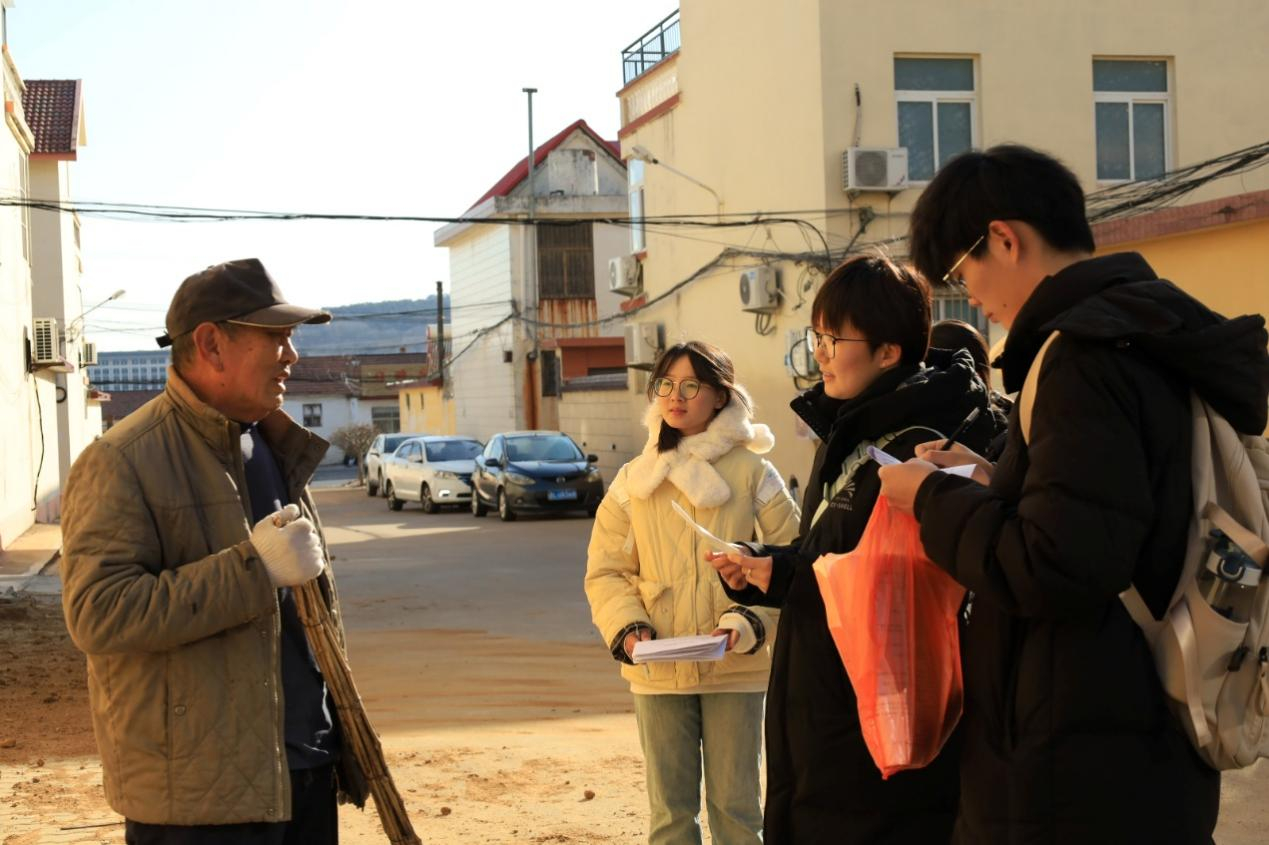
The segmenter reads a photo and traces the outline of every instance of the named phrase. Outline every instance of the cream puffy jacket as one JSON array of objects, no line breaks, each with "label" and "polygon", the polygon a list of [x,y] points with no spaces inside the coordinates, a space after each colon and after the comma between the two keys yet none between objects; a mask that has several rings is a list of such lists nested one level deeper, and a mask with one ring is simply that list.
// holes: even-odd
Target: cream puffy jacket
[{"label": "cream puffy jacket", "polygon": [[799,510],[774,466],[762,457],[775,443],[767,426],[753,424],[743,404],[734,400],[717,415],[704,433],[683,438],[674,452],[658,453],[656,445],[662,421],[656,402],[650,405],[645,420],[650,435],[642,453],[619,471],[600,506],[589,545],[585,588],[594,622],[606,644],[619,654],[618,637],[633,623],[650,625],[658,638],[707,634],[721,626],[735,628],[742,634],[736,648],[720,662],[686,662],[622,665],[622,674],[637,692],[690,692],[721,688],[731,691],[765,691],[770,665],[770,642],[775,633],[776,611],[764,608],[738,608],[724,594],[716,571],[704,558],[708,548],[670,506],[676,501],[699,523],[720,538],[731,541],[756,539],[775,544],[791,543],[798,534]]}]

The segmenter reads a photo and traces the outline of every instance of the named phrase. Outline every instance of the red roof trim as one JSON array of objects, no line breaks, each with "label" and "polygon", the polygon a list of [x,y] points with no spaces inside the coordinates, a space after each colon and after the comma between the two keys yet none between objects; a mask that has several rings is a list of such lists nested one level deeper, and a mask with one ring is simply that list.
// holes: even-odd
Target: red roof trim
[{"label": "red roof trim", "polygon": [[1164,208],[1136,216],[1103,222],[1093,226],[1095,241],[1099,249],[1119,244],[1165,237],[1213,227],[1248,222],[1269,217],[1269,189],[1216,199],[1190,205]]},{"label": "red roof trim", "polygon": [[[534,157],[535,168],[539,166],[551,152],[560,146],[571,134],[580,129],[603,148],[607,149],[616,160],[621,161],[620,142],[604,140],[588,125],[584,119],[579,119],[554,136],[536,149]],[[469,208],[474,208],[492,197],[504,197],[528,177],[527,156],[525,156]]]}]

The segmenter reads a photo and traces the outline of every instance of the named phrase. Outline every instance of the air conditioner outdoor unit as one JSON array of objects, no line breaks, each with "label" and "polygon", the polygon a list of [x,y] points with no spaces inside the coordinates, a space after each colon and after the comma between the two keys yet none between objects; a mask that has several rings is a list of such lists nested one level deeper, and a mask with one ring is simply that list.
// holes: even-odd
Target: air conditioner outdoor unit
[{"label": "air conditioner outdoor unit", "polygon": [[625,359],[627,367],[640,368],[651,368],[663,346],[662,324],[649,322],[626,324],[624,331]]},{"label": "air conditioner outdoor unit", "polygon": [[847,191],[865,191],[896,192],[908,188],[908,148],[876,148],[850,147],[843,153],[843,189]]},{"label": "air conditioner outdoor unit", "polygon": [[81,354],[81,366],[85,367],[90,366],[96,366],[98,363],[97,346],[95,342],[84,341]]},{"label": "air conditioner outdoor unit", "polygon": [[609,291],[624,295],[632,295],[637,293],[642,289],[641,274],[641,263],[632,255],[617,256],[610,259],[609,264],[610,279],[609,284]]},{"label": "air conditioner outdoor unit", "polygon": [[740,276],[739,292],[743,310],[761,313],[771,313],[779,309],[780,295],[775,268],[767,265],[746,270]]},{"label": "air conditioner outdoor unit", "polygon": [[36,365],[49,365],[62,363],[62,359],[58,353],[58,326],[56,318],[34,318],[33,361]]}]

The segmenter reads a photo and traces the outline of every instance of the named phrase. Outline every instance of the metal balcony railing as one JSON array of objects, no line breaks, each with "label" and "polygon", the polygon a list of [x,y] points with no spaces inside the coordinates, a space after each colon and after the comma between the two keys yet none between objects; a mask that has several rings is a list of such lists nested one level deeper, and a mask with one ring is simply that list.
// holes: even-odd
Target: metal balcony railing
[{"label": "metal balcony railing", "polygon": [[624,85],[628,84],[680,49],[680,39],[679,10],[676,10],[622,51]]}]

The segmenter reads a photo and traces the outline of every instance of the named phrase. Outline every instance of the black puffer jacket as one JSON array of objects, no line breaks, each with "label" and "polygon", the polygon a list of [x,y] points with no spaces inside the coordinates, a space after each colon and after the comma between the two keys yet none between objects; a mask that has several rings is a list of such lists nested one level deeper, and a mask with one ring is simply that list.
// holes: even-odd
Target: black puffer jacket
[{"label": "black puffer jacket", "polygon": [[[767,794],[764,825],[766,845],[850,845],[866,843],[928,845],[949,840],[957,801],[957,740],[951,739],[938,759],[926,769],[902,772],[883,782],[861,736],[855,695],[831,637],[812,564],[821,554],[848,552],[858,544],[879,492],[877,465],[869,459],[860,463],[851,482],[828,503],[817,521],[824,490],[843,472],[843,464],[857,459],[862,446],[905,428],[923,427],[899,437],[885,449],[900,459],[911,457],[917,444],[951,433],[975,406],[986,412],[988,398],[968,353],[958,353],[930,369],[909,367],[885,373],[861,397],[845,402],[825,398],[821,384],[794,401],[793,408],[824,441],[816,454],[804,504],[800,539],[794,546],[760,549],[774,557],[774,572],[767,595],[752,587],[727,593],[739,603],[782,607],[766,704]],[[963,441],[972,448],[983,449],[994,427],[984,412]]]},{"label": "black puffer jacket", "polygon": [[1042,365],[1028,449],[1013,413],[1006,446],[989,488],[945,475],[932,476],[918,492],[916,508],[927,553],[976,595],[964,649],[966,694],[958,843],[1210,843],[1219,805],[1220,775],[1202,764],[1168,711],[1145,640],[1116,596],[1133,582],[1156,615],[1163,610],[1179,576],[1191,507],[1189,390],[1196,390],[1241,431],[1260,433],[1265,427],[1269,369],[1263,318],[1226,320],[1156,275],[1137,254],[1120,254],[1076,263],[1042,283],[1020,311],[1001,359],[1006,389],[1017,391],[1049,331],[1061,330]]}]

